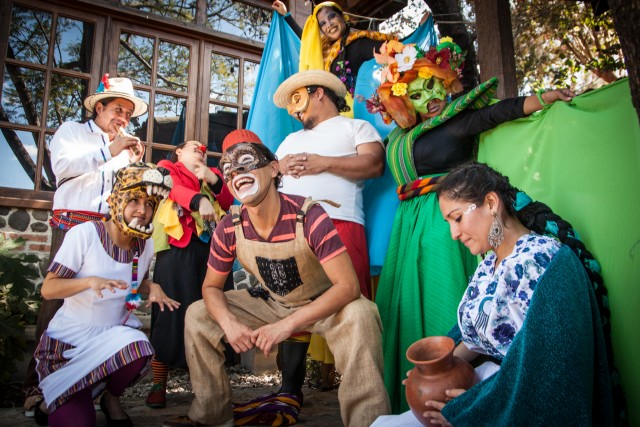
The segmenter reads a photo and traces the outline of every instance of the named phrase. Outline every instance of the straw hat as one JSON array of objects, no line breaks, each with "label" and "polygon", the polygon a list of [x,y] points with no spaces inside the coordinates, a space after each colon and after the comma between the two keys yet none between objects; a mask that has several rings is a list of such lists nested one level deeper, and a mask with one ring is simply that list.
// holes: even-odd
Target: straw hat
[{"label": "straw hat", "polygon": [[107,98],[122,98],[131,101],[134,105],[134,111],[131,117],[136,117],[144,114],[147,112],[148,106],[143,100],[135,96],[133,86],[131,80],[127,78],[108,78],[108,74],[105,74],[95,94],[87,96],[84,101],[85,108],[91,113],[93,113],[96,102],[100,101]]},{"label": "straw hat", "polygon": [[346,93],[346,88],[343,82],[337,77],[331,73],[323,70],[305,70],[297,73],[287,79],[279,86],[274,95],[274,101],[275,105],[281,108],[285,108],[289,102],[292,93],[299,88],[311,86],[321,86],[332,90],[339,97],[344,97]]}]

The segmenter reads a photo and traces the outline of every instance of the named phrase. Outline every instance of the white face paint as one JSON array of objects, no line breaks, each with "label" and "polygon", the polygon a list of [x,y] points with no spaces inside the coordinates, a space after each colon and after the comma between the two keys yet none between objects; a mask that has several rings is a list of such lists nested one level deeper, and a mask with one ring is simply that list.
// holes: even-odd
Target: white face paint
[{"label": "white face paint", "polygon": [[235,175],[232,180],[232,187],[236,194],[236,198],[241,202],[248,197],[255,195],[259,189],[259,182],[253,174],[249,173]]}]

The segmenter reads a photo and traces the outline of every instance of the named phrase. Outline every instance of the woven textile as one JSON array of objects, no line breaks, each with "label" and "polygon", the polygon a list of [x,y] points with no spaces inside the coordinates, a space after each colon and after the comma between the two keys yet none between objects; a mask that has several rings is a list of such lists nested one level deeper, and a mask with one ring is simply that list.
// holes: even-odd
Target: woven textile
[{"label": "woven textile", "polygon": [[442,124],[467,108],[479,109],[489,104],[495,93],[498,84],[498,80],[494,77],[456,99],[447,105],[441,114],[426,120],[409,130],[397,127],[388,135],[387,156],[387,162],[391,172],[398,185],[404,185],[419,178],[413,160],[413,144],[419,136],[433,128]]}]

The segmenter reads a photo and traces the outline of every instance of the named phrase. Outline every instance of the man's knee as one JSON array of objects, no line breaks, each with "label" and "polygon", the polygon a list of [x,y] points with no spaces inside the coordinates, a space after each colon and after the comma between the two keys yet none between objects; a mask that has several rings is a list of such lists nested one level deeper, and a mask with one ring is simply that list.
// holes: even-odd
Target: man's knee
[{"label": "man's knee", "polygon": [[202,325],[209,325],[205,327],[211,328],[211,324],[215,322],[211,318],[208,313],[204,300],[201,299],[191,304],[187,309],[185,316],[185,334],[196,331],[204,326]]},{"label": "man's knee", "polygon": [[338,315],[348,322],[355,322],[361,324],[373,324],[371,325],[381,326],[379,313],[376,304],[362,297],[359,298],[348,304],[339,311]]}]

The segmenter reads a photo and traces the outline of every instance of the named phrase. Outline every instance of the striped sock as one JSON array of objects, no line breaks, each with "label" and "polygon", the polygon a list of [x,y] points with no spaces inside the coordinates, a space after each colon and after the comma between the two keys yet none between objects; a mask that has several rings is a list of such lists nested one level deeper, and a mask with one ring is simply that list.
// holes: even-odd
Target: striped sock
[{"label": "striped sock", "polygon": [[156,384],[165,383],[167,382],[169,366],[159,361],[154,358],[151,362],[153,373],[153,383]]}]

